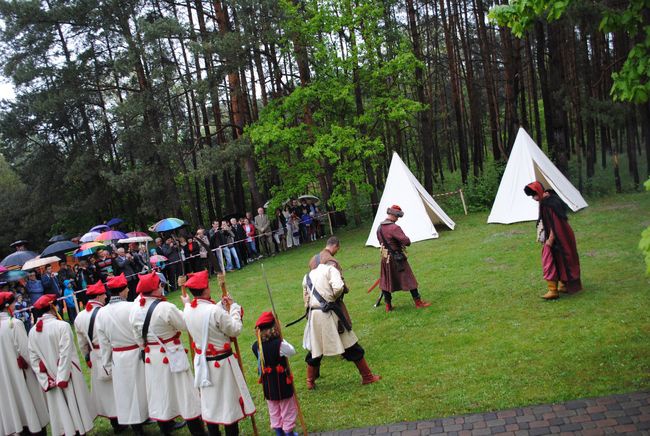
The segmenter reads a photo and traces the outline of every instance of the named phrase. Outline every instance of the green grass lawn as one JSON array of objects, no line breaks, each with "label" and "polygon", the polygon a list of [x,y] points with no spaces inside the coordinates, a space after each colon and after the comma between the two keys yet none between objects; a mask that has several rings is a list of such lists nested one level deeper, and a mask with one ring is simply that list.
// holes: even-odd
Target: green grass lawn
[{"label": "green grass lawn", "polygon": [[[373,305],[379,293],[365,293],[379,275],[379,250],[364,246],[369,227],[341,231],[342,248],[338,255],[351,291],[345,300],[371,369],[384,378],[377,384],[362,386],[355,366],[338,358],[324,358],[316,391],[306,391],[304,353],[301,347],[304,323],[284,329],[285,336],[300,352],[292,359],[299,399],[310,431],[323,431],[431,418],[650,389],[650,280],[644,276],[645,267],[637,246],[641,230],[650,224],[650,194],[627,194],[600,199],[570,218],[577,238],[581,260],[584,291],[549,303],[538,298],[546,291],[541,275],[540,246],[535,241],[534,224],[486,225],[487,212],[453,217],[458,225],[454,231],[441,230],[439,239],[415,243],[409,251],[409,260],[419,281],[422,297],[433,302],[432,308],[416,310],[407,292],[394,295],[395,312],[388,314]],[[269,434],[267,409],[256,374],[256,363],[249,347],[254,339],[254,322],[261,312],[271,308],[258,262],[226,277],[232,297],[245,307],[244,331],[239,340],[244,360],[246,375],[258,412],[256,416],[261,434]],[[280,318],[285,324],[303,314],[301,282],[310,256],[321,249],[321,241],[263,261]],[[106,419],[97,419],[97,434],[110,432]],[[249,420],[241,426],[242,434],[252,434]],[[179,304],[178,294],[170,299]],[[219,286],[212,282],[215,294]]]}]

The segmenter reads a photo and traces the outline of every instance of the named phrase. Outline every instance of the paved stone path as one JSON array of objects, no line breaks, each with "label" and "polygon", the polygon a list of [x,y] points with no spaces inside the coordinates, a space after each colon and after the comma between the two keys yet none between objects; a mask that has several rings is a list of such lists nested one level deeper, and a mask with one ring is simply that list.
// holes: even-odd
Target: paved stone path
[{"label": "paved stone path", "polygon": [[595,435],[620,434],[650,435],[650,392],[646,392],[572,401],[559,404],[534,406],[481,414],[476,414],[423,421],[394,424],[383,426],[323,433],[322,436],[353,436],[376,435],[405,436],[420,436],[438,434],[445,434],[453,436],[477,435],[490,435],[533,436],[549,434],[578,435],[590,436]]}]

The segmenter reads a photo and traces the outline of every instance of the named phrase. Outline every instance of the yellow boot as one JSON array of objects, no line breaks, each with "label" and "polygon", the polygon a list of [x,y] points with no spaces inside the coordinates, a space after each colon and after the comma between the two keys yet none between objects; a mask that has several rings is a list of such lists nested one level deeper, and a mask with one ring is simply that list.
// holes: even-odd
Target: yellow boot
[{"label": "yellow boot", "polygon": [[558,292],[562,293],[566,293],[568,292],[566,286],[564,282],[560,281],[558,283]]},{"label": "yellow boot", "polygon": [[543,299],[548,300],[553,300],[559,298],[558,285],[556,281],[553,281],[547,280],[547,284],[548,292],[544,295],[542,297]]}]

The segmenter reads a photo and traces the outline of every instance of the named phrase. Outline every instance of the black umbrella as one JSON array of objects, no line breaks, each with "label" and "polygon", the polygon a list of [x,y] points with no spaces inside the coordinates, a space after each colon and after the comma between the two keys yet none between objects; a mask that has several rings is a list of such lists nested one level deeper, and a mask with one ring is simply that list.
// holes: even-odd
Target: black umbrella
[{"label": "black umbrella", "polygon": [[26,240],[18,240],[10,244],[10,247],[23,246],[28,244],[28,241]]},{"label": "black umbrella", "polygon": [[45,257],[61,255],[68,252],[75,250],[80,246],[70,241],[60,241],[54,243],[50,245],[41,253],[41,257]]},{"label": "black umbrella", "polygon": [[10,266],[14,265],[17,266],[22,267],[25,262],[36,257],[37,253],[30,251],[16,251],[3,259],[0,263],[0,265],[5,266]]},{"label": "black umbrella", "polygon": [[52,243],[56,242],[65,241],[69,239],[67,235],[61,234],[57,235],[55,235],[48,240],[48,242]]}]

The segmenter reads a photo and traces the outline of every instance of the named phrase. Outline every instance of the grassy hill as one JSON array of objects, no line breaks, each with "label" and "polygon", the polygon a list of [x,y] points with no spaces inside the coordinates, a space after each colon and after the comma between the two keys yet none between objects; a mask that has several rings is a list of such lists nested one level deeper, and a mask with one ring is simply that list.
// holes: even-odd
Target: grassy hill
[{"label": "grassy hill", "polygon": [[[370,386],[362,386],[355,366],[338,358],[324,358],[316,391],[306,391],[304,353],[301,347],[304,323],[285,329],[285,337],[301,351],[292,360],[299,397],[310,431],[339,429],[499,409],[650,388],[650,293],[643,260],[637,248],[641,230],[650,224],[650,195],[628,194],[596,200],[588,208],[570,217],[578,242],[585,291],[550,303],[540,299],[546,288],[541,275],[540,246],[535,241],[534,224],[486,225],[487,212],[453,217],[458,224],[455,231],[440,231],[440,238],[414,244],[408,254],[423,296],[434,304],[428,309],[416,310],[407,292],[394,295],[395,312],[388,314],[373,305],[379,293],[365,294],[379,274],[378,250],[364,246],[369,227],[341,231],[342,248],[338,256],[351,291],[345,299],[370,367],[384,379]],[[245,307],[245,328],[240,340],[248,383],[258,409],[257,420],[261,434],[269,434],[267,410],[257,378],[256,363],[249,348],[254,339],[253,323],[263,310],[271,310],[259,261],[226,277],[232,296]],[[281,321],[285,324],[303,314],[301,282],[310,256],[321,249],[321,241],[268,259],[264,264]],[[105,420],[97,420],[99,434],[109,429]],[[242,434],[252,434],[248,421],[241,426]]]}]

